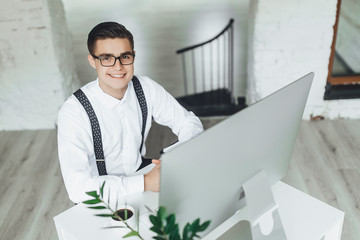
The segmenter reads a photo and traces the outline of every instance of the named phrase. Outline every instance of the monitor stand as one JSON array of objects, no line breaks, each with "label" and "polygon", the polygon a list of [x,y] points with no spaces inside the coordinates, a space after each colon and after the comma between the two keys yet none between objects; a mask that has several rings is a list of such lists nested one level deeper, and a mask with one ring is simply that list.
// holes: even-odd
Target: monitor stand
[{"label": "monitor stand", "polygon": [[[270,187],[267,180],[267,174],[263,171],[261,171],[252,177],[242,185],[243,191],[239,199],[245,197],[246,205],[235,213],[235,214],[218,227],[208,234],[202,239],[227,239],[221,237],[223,234],[239,222],[244,220],[250,223],[251,234],[253,240],[287,240],[279,214],[278,207],[275,201]],[[239,239],[239,237],[235,238],[231,237],[229,239]]]}]

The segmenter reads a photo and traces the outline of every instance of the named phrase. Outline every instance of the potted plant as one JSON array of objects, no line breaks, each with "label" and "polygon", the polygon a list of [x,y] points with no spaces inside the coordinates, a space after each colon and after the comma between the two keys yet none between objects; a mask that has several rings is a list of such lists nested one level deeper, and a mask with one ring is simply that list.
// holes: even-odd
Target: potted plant
[{"label": "potted plant", "polygon": [[[159,240],[192,240],[196,238],[201,238],[197,233],[204,231],[210,224],[210,220],[200,224],[200,219],[198,218],[191,223],[187,223],[184,227],[182,233],[180,233],[179,225],[176,222],[176,218],[174,213],[168,214],[164,207],[160,206],[159,209],[155,215],[150,215],[149,217],[152,224],[150,230],[158,234],[152,238]],[[121,237],[125,238],[135,236],[139,238],[139,239],[143,239],[139,232],[132,227],[127,221],[132,213],[125,208],[121,215],[115,209],[115,211],[111,208],[109,202],[105,202],[103,198],[103,190],[105,185],[105,181],[100,188],[98,193],[95,191],[87,192],[86,194],[93,198],[82,202],[92,209],[103,210],[107,209],[111,212],[109,213],[94,214],[97,216],[102,217],[114,218],[122,222],[124,226],[113,226],[110,228],[128,228],[130,231],[125,235]]]}]

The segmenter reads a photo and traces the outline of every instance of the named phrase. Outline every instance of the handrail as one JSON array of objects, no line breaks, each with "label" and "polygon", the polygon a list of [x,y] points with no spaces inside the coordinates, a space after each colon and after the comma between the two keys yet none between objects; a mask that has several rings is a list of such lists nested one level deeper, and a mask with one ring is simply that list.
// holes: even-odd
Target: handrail
[{"label": "handrail", "polygon": [[178,54],[191,50],[200,46],[202,46],[213,41],[223,34],[226,31],[231,27],[234,21],[234,20],[232,17],[229,22],[225,28],[217,35],[211,39],[202,43],[198,44],[188,47],[177,50],[176,53]]},{"label": "handrail", "polygon": [[[185,95],[189,95],[189,89],[192,89],[191,93],[203,93],[207,91],[213,91],[217,89],[225,88],[231,96],[231,101],[233,102],[233,69],[234,29],[234,19],[231,18],[229,22],[221,32],[209,40],[192,46],[180,49],[175,52],[181,56]],[[186,64],[186,59],[192,63],[190,64]],[[205,57],[205,51],[210,55]],[[197,51],[198,48],[202,51]]]}]

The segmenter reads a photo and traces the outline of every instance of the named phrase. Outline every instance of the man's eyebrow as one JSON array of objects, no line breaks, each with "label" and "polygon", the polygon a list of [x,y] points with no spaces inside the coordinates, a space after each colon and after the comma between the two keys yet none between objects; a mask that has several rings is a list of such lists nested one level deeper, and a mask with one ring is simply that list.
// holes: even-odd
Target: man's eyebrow
[{"label": "man's eyebrow", "polygon": [[113,56],[115,55],[108,53],[103,53],[99,55],[102,56],[106,56],[104,57]]},{"label": "man's eyebrow", "polygon": [[121,55],[125,55],[132,54],[132,52],[128,51],[127,52],[121,53]]},{"label": "man's eyebrow", "polygon": [[[114,54],[108,53],[102,53],[104,54],[100,54],[100,56],[107,56],[105,57],[112,56],[116,56]],[[123,55],[133,54],[132,53],[131,51],[126,51],[128,52],[121,53],[120,56]]]}]

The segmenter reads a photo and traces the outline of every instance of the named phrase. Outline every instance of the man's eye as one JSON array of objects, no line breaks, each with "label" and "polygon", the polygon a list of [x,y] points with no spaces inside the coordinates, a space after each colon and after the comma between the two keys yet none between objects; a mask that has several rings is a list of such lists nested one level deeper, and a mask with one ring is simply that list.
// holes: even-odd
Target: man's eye
[{"label": "man's eye", "polygon": [[110,57],[103,57],[101,58],[105,61],[109,61],[110,59]]},{"label": "man's eye", "polygon": [[130,55],[122,55],[121,58],[124,59],[129,59],[130,57]]}]

